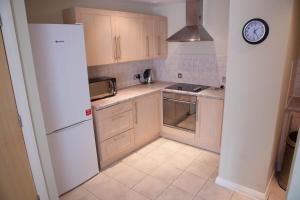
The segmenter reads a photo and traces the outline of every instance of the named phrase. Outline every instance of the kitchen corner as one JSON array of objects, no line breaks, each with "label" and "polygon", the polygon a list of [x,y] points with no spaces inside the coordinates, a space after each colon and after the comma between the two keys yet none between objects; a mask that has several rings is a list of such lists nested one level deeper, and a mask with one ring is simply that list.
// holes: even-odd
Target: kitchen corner
[{"label": "kitchen corner", "polygon": [[[141,96],[155,92],[162,91],[171,91],[168,89],[164,89],[167,87],[175,83],[170,82],[156,81],[155,83],[151,84],[141,84],[130,86],[125,88],[119,89],[116,95],[112,97],[108,98],[101,99],[96,101],[93,101],[92,104],[93,110],[103,109],[104,108],[115,105],[122,102],[133,99],[137,97]],[[212,98],[220,99],[224,99],[225,91],[225,89],[215,88],[211,87],[209,88],[198,93],[197,92],[197,96],[204,96]],[[192,94],[194,93],[181,91],[176,91],[177,93],[188,94]]]}]

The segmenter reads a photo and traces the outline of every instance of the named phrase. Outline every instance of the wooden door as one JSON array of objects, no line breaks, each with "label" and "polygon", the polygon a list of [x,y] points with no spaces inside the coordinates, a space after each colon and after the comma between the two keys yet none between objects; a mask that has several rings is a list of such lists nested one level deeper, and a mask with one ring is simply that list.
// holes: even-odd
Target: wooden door
[{"label": "wooden door", "polygon": [[32,200],[37,199],[37,193],[33,181],[28,159],[21,128],[19,123],[16,105],[8,67],[6,58],[4,45],[1,30],[0,33],[0,100],[1,104],[0,109],[0,176],[0,200]]},{"label": "wooden door", "polygon": [[143,21],[141,16],[136,14],[126,13],[122,13],[114,16],[114,28],[117,40],[117,54],[118,62],[121,62],[138,60],[142,59],[142,23]]},{"label": "wooden door", "polygon": [[149,59],[154,57],[155,51],[154,53],[155,47],[155,21],[154,17],[150,16],[145,16],[143,20],[143,28],[142,43],[143,47],[142,48],[143,52],[142,50],[143,56],[142,54],[143,59]]},{"label": "wooden door", "polygon": [[113,37],[112,26],[112,12],[99,10],[100,11],[88,13],[90,12],[86,11],[79,11],[78,19],[77,23],[83,23],[84,27],[85,41],[87,62],[88,66],[94,66],[113,63],[117,61],[115,49],[116,45],[116,38]]},{"label": "wooden door", "polygon": [[164,58],[168,57],[167,56],[168,51],[166,39],[167,39],[167,18],[165,17],[157,17],[155,23],[156,30],[155,31],[156,36],[155,39],[155,57]]},{"label": "wooden door", "polygon": [[220,152],[221,136],[222,129],[223,113],[223,100],[204,97],[200,97],[198,101],[199,126],[197,133],[196,141],[199,146],[205,149],[219,153]]},{"label": "wooden door", "polygon": [[138,146],[145,144],[150,141],[159,136],[160,129],[161,125],[161,117],[160,113],[161,103],[160,93],[154,93],[156,94],[147,95],[139,98],[135,100],[136,121],[135,126],[135,144]]}]

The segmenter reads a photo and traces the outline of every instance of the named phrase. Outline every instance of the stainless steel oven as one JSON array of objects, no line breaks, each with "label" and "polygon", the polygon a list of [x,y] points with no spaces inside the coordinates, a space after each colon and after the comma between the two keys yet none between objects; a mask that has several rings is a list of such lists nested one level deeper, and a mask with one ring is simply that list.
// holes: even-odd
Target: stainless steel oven
[{"label": "stainless steel oven", "polygon": [[195,133],[196,127],[196,122],[198,117],[197,114],[197,96],[176,93],[168,92],[163,92],[163,122],[164,126],[172,127],[175,128],[187,131],[193,133]]}]

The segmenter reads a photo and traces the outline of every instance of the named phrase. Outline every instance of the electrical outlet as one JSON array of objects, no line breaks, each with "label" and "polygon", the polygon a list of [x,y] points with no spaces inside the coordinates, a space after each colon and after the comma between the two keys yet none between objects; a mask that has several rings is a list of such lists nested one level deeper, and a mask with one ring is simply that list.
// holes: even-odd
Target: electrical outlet
[{"label": "electrical outlet", "polygon": [[225,85],[226,83],[226,77],[224,76],[222,76],[222,85]]},{"label": "electrical outlet", "polygon": [[141,78],[140,74],[135,74],[134,77],[134,79],[140,79]]},{"label": "electrical outlet", "polygon": [[182,73],[178,73],[178,78],[182,79],[180,78],[182,78]]}]

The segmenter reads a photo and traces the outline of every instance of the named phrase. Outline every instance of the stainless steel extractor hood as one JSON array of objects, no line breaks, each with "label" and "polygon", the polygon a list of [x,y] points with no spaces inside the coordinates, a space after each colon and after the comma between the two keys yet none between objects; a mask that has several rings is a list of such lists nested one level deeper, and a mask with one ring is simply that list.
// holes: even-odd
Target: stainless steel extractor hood
[{"label": "stainless steel extractor hood", "polygon": [[186,26],[171,36],[166,40],[169,42],[189,42],[208,41],[213,41],[213,39],[203,26],[203,0],[186,0]]}]

